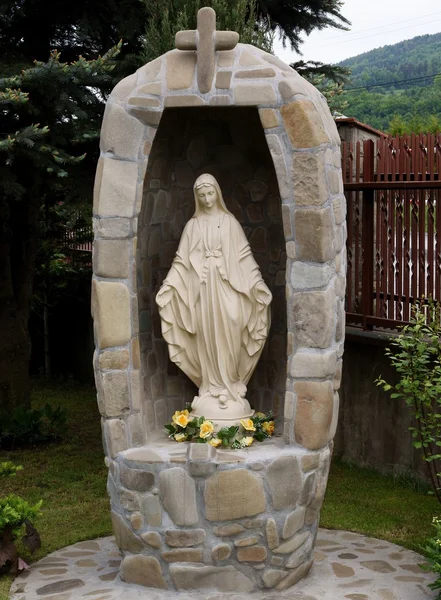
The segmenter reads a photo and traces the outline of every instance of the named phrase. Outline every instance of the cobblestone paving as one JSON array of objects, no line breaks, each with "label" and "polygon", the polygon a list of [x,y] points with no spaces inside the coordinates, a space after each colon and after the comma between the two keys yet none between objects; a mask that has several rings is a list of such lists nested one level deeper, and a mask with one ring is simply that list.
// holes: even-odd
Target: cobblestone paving
[{"label": "cobblestone paving", "polygon": [[[286,592],[263,592],[252,594],[258,600],[275,600],[284,597],[294,600],[435,600],[436,594],[426,587],[434,578],[433,574],[422,571],[419,565],[424,559],[416,553],[384,541],[343,531],[320,529],[316,544],[315,563],[308,576]],[[120,555],[112,537],[83,542],[59,550],[32,565],[31,569],[17,577],[11,589],[11,600],[169,600],[174,596],[180,600],[189,600],[199,597],[208,600],[247,600],[250,595],[205,593],[182,593],[156,590],[123,583],[119,577]]]}]

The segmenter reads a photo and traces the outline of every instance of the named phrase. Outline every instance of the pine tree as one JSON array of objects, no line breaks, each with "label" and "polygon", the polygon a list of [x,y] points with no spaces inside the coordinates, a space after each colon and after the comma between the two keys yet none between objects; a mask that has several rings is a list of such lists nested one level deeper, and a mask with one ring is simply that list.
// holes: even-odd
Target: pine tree
[{"label": "pine tree", "polygon": [[97,142],[103,109],[103,100],[111,90],[115,56],[120,50],[116,47],[102,57],[95,60],[79,59],[71,63],[62,63],[58,51],[52,52],[47,62],[36,61],[33,66],[12,77],[0,79],[1,132],[0,141],[0,289],[0,406],[10,408],[15,405],[28,403],[29,397],[28,367],[30,352],[28,321],[32,297],[33,277],[38,246],[38,232],[41,207],[59,202],[78,202],[90,197],[92,186],[91,178],[97,158]]}]

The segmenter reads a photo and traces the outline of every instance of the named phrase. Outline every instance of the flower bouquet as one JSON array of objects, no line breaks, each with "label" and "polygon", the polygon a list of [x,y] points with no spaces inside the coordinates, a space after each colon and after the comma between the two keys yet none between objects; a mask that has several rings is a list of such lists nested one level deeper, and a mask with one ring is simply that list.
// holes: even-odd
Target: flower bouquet
[{"label": "flower bouquet", "polygon": [[190,411],[186,409],[174,413],[171,423],[165,424],[165,430],[171,440],[178,442],[190,441],[198,443],[207,443],[215,447],[239,449],[251,446],[256,441],[262,442],[274,434],[274,416],[272,412],[267,413],[257,412],[250,418],[242,419],[239,425],[224,427],[215,433],[215,425],[204,417],[192,417]]}]

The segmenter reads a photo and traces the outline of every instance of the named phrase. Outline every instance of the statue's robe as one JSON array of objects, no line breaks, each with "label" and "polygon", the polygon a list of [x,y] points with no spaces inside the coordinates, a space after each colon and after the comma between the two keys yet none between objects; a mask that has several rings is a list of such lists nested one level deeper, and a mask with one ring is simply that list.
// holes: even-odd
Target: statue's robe
[{"label": "statue's robe", "polygon": [[245,395],[246,387],[260,356],[267,336],[270,323],[270,308],[257,300],[256,285],[263,281],[261,274],[240,224],[230,213],[222,212],[218,217],[194,216],[185,226],[176,256],[164,283],[172,287],[172,298],[160,311],[163,336],[168,344],[170,357],[199,388],[199,396],[206,394],[217,396],[223,392],[234,399]]}]

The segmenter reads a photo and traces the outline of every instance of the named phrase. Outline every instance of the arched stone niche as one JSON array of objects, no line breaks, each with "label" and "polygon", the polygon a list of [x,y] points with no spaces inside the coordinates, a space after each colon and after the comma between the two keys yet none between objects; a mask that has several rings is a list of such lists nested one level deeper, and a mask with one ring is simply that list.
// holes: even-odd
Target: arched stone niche
[{"label": "arched stone niche", "polygon": [[[121,576],[126,580],[158,588],[227,590],[223,581],[233,581],[237,592],[270,588],[287,589],[309,571],[337,421],[344,333],[345,255],[345,207],[340,168],[339,136],[325,101],[317,90],[277,58],[251,46],[238,44],[234,50],[215,53],[213,84],[207,94],[198,90],[195,52],[173,50],[145,66],[116,86],[107,103],[101,134],[101,156],[98,164],[94,197],[94,247],[93,310],[96,344],[94,363],[105,450],[109,467],[109,489],[115,533],[124,557]],[[242,451],[215,450],[211,446],[169,442],[161,431],[164,421],[194,395],[193,387],[169,360],[161,334],[154,296],[171,263],[183,226],[193,212],[192,184],[198,173],[209,171],[219,178],[228,207],[243,225],[265,280],[275,296],[271,335],[247,394],[256,409],[275,409],[280,436]],[[252,544],[249,528],[259,530]]]},{"label": "arched stone niche", "polygon": [[191,402],[198,391],[186,375],[169,360],[167,346],[162,337],[160,319],[154,297],[166,275],[176,252],[183,228],[194,212],[193,184],[197,176],[206,172],[213,174],[220,183],[227,206],[239,221],[244,229],[263,276],[273,295],[271,328],[264,352],[249,384],[247,396],[255,410],[274,411],[280,428],[282,400],[285,391],[286,371],[286,320],[285,275],[286,255],[281,206],[276,174],[256,107],[203,107],[197,108],[169,108],[165,110],[152,147],[145,182],[140,220],[138,227],[138,296],[140,319],[141,376],[147,408],[147,430],[161,429],[175,411],[183,408],[185,402]]}]

